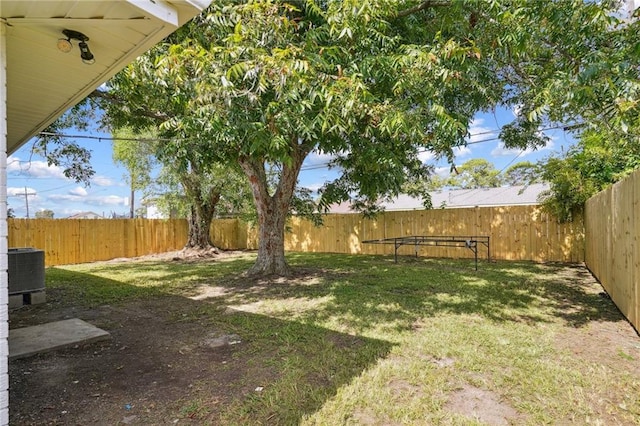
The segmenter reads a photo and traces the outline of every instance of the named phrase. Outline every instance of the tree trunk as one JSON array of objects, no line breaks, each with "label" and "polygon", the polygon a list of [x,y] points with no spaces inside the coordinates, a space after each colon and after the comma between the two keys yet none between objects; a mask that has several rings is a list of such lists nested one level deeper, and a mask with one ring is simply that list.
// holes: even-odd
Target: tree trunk
[{"label": "tree trunk", "polygon": [[268,275],[287,276],[291,274],[291,270],[285,258],[284,245],[284,231],[288,210],[284,210],[277,208],[274,204],[273,200],[269,200],[262,208],[258,208],[259,237],[258,244],[258,255],[255,263],[248,271],[248,275]]},{"label": "tree trunk", "polygon": [[192,248],[205,250],[213,248],[213,245],[210,238],[210,226],[213,216],[213,212],[212,212],[204,217],[198,213],[198,209],[192,206],[188,222],[189,224],[188,239],[185,248]]},{"label": "tree trunk", "polygon": [[246,158],[240,159],[240,164],[249,180],[257,211],[259,231],[258,252],[255,264],[249,269],[248,274],[254,276],[266,276],[270,275],[287,276],[291,274],[291,269],[286,261],[284,250],[284,239],[285,225],[300,168],[306,155],[303,150],[294,150],[293,158],[290,164],[282,164],[282,170],[276,190],[273,196],[269,194],[267,178],[263,162]]},{"label": "tree trunk", "polygon": [[196,178],[197,174],[191,175],[183,175],[181,181],[187,195],[191,203],[191,213],[188,221],[189,225],[189,229],[188,240],[184,248],[187,249],[212,250],[216,250],[210,238],[210,229],[217,205],[221,196],[220,192],[215,188],[211,188],[207,193],[203,194],[201,190],[201,182]]}]

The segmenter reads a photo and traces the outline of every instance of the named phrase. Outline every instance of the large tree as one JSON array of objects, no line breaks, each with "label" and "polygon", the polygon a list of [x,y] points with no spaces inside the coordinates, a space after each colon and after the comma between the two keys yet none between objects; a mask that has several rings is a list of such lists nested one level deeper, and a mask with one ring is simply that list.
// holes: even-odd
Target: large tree
[{"label": "large tree", "polygon": [[[426,149],[453,160],[453,148],[464,143],[473,114],[499,105],[517,107],[518,118],[501,133],[507,147],[538,146],[546,142],[537,130],[544,119],[559,120],[596,115],[599,98],[576,86],[586,79],[604,81],[607,70],[591,68],[605,59],[598,52],[610,45],[609,33],[617,31],[614,2],[561,1],[557,2],[508,1],[320,0],[294,1],[216,2],[207,12],[119,74],[102,97],[116,101],[117,107],[108,111],[111,121],[142,127],[159,125],[161,135],[181,142],[166,146],[179,159],[185,149],[207,161],[237,163],[249,179],[256,205],[259,228],[259,251],[252,273],[286,275],[289,271],[284,255],[284,228],[300,169],[306,157],[315,150],[334,156],[332,165],[341,169],[341,176],[321,190],[321,205],[354,197],[361,208],[373,206],[380,195],[397,194],[406,180],[425,176],[426,170],[418,159],[418,151]],[[577,87],[580,97],[576,99],[564,90]],[[636,107],[628,103],[612,107],[627,111]],[[277,174],[275,185],[269,185],[269,171]],[[633,71],[617,67],[627,75]]]},{"label": "large tree", "polygon": [[95,172],[91,164],[91,150],[76,141],[65,136],[64,133],[70,129],[85,131],[91,128],[92,124],[96,122],[96,110],[97,104],[89,98],[71,108],[49,126],[35,138],[32,148],[33,152],[41,155],[46,159],[49,166],[57,166],[62,168],[64,176],[88,187]]}]

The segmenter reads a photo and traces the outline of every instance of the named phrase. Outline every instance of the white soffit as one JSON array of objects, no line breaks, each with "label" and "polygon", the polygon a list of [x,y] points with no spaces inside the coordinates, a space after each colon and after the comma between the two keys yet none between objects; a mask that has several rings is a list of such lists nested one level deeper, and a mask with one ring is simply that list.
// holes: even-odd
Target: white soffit
[{"label": "white soffit", "polygon": [[[210,0],[88,0],[62,1],[40,0],[0,0],[0,18],[6,25],[7,65],[7,113],[8,125],[7,150],[11,153],[136,58],[197,14],[209,4]],[[79,31],[89,37],[88,45],[95,58],[94,65],[86,65],[81,60],[77,41],[72,40],[73,47],[70,53],[59,52],[56,45],[64,29]]]}]

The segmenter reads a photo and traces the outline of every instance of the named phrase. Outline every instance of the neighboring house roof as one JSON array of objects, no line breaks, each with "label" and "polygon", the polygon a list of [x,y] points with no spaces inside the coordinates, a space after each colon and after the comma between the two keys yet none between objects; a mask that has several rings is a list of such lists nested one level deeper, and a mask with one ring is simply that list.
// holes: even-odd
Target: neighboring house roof
[{"label": "neighboring house roof", "polygon": [[[433,208],[463,208],[520,205],[534,205],[539,204],[538,197],[541,192],[549,189],[548,184],[534,184],[527,186],[514,186],[494,188],[468,189],[462,189],[438,191],[431,193]],[[384,201],[379,204],[386,211],[424,210],[422,199],[403,194],[389,201]],[[330,213],[354,213],[349,203],[342,203],[331,206]]]},{"label": "neighboring house roof", "polygon": [[103,218],[103,216],[96,213],[89,211],[85,211],[87,212],[81,212],[70,216],[66,219],[94,219]]}]

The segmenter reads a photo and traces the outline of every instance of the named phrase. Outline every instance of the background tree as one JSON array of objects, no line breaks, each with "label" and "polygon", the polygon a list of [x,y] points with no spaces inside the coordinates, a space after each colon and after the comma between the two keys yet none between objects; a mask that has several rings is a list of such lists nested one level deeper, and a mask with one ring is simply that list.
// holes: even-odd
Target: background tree
[{"label": "background tree", "polygon": [[36,212],[35,215],[36,218],[42,218],[53,219],[54,217],[54,213],[53,211],[48,209],[44,209]]},{"label": "background tree", "polygon": [[[130,128],[119,128],[113,130],[112,134],[115,139],[113,142],[113,159],[116,164],[121,164],[126,170],[125,181],[129,184],[130,192],[130,209],[129,218],[135,218],[135,192],[143,190],[149,186],[151,182],[151,171],[154,165],[155,160],[154,156],[155,144],[151,133],[141,134],[134,133]],[[149,139],[149,142],[143,142],[139,140],[143,138]]]},{"label": "background tree", "polygon": [[494,165],[486,159],[471,159],[461,165],[456,167],[454,171],[448,180],[448,186],[464,189],[491,188],[498,187],[503,183],[499,171],[495,169]]},{"label": "background tree", "polygon": [[[627,11],[606,12],[606,8],[615,9],[621,6],[621,2],[603,2],[599,4],[579,4],[568,2],[561,19],[566,23],[566,32],[559,26],[553,27],[542,40],[545,45],[553,47],[553,55],[545,58],[567,70],[563,78],[546,78],[554,69],[543,65],[544,55],[538,54],[538,63],[523,63],[512,69],[515,75],[525,67],[537,66],[542,72],[530,73],[531,86],[536,88],[524,99],[521,116],[532,119],[544,116],[551,121],[576,123],[565,127],[578,139],[578,144],[565,154],[538,163],[541,179],[550,183],[550,190],[541,195],[543,206],[561,220],[567,221],[583,211],[585,201],[594,194],[627,175],[639,166],[638,151],[640,136],[640,38],[640,9],[636,9],[632,16],[627,19]],[[548,16],[554,7],[547,2],[532,2],[532,12]],[[589,21],[582,37],[574,35],[575,27]],[[523,15],[519,10],[514,16]]]},{"label": "background tree", "polygon": [[503,182],[511,186],[519,186],[542,182],[540,171],[537,165],[528,161],[523,161],[512,165],[505,170],[503,178],[502,177]]},{"label": "background tree", "polygon": [[[340,168],[342,175],[322,189],[320,206],[355,196],[357,207],[371,208],[380,196],[397,194],[407,180],[426,176],[427,171],[417,158],[418,150],[426,149],[453,160],[453,147],[464,145],[470,120],[476,112],[497,106],[518,107],[518,116],[501,134],[507,147],[542,146],[548,141],[537,131],[544,120],[557,121],[580,118],[600,119],[624,130],[637,108],[633,78],[638,68],[625,64],[617,46],[636,39],[617,22],[614,2],[566,1],[562,2],[494,1],[447,2],[388,0],[383,2],[310,0],[305,2],[265,1],[216,3],[203,15],[121,73],[110,83],[109,92],[100,95],[120,105],[109,111],[109,119],[140,127],[159,126],[163,136],[189,143],[167,145],[168,152],[180,159],[185,149],[199,157],[197,165],[217,161],[238,163],[248,178],[256,204],[259,228],[258,260],[250,272],[286,274],[289,270],[284,257],[284,227],[301,165],[308,154],[315,149],[335,156],[332,165]],[[268,171],[277,171],[277,184],[269,185]],[[603,107],[618,118],[612,121],[601,113]],[[588,92],[595,85],[598,94]]]}]

